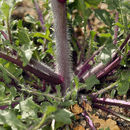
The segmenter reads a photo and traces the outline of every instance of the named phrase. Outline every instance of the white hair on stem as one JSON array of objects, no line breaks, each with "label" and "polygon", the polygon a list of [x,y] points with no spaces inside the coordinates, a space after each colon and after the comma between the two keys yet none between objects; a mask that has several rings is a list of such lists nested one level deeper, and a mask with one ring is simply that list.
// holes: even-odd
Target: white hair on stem
[{"label": "white hair on stem", "polygon": [[67,26],[66,9],[66,3],[61,3],[57,1],[59,0],[51,0],[52,9],[54,17],[55,36],[56,38],[56,69],[57,73],[64,77],[64,83],[62,85],[62,94],[65,95],[67,88],[71,87],[70,86],[71,78],[71,67],[70,50],[68,40],[67,30]]}]

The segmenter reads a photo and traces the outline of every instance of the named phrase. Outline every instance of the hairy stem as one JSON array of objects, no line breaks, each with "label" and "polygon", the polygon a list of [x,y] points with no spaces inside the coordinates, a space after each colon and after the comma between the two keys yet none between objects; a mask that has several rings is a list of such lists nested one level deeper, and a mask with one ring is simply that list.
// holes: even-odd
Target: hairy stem
[{"label": "hairy stem", "polygon": [[[115,25],[114,30],[114,39],[113,44],[117,44],[118,31],[118,27],[119,26]],[[115,23],[117,23],[119,18],[119,14],[116,10],[115,15]]]},{"label": "hairy stem", "polygon": [[60,84],[64,81],[62,81],[62,77],[59,75],[58,75],[51,69],[46,65],[37,61],[32,59],[30,62],[31,63],[26,66],[23,66],[22,60],[21,62],[19,59],[18,59],[14,57],[12,57],[0,51],[0,58],[2,58],[15,64],[21,68],[26,71],[28,71],[41,79],[43,79],[49,83],[56,84]]},{"label": "hairy stem", "polygon": [[69,45],[67,37],[67,23],[66,18],[67,20],[66,15],[66,3],[62,3],[57,0],[51,0],[52,9],[54,17],[55,36],[56,38],[56,70],[62,77],[63,75],[64,81],[64,83],[62,85],[62,90],[61,90],[63,95],[65,95],[67,88],[69,88],[71,79],[71,69],[70,54]]}]

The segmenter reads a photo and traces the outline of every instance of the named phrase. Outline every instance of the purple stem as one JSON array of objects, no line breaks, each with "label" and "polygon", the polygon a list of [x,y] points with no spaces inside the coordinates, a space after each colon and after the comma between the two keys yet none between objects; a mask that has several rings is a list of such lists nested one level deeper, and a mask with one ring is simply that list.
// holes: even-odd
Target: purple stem
[{"label": "purple stem", "polygon": [[[100,63],[89,71],[87,73],[86,71],[88,70],[84,70],[84,75],[80,77],[82,78],[80,79],[84,79],[83,80],[87,78],[93,74],[96,74],[98,78],[102,78],[102,76],[106,75],[116,67],[119,65],[121,58],[122,57],[117,57],[117,54],[119,53],[114,54],[112,55],[112,59],[114,59],[114,61],[108,63],[108,64],[105,69],[105,65],[102,63]],[[130,38],[130,34],[129,33],[125,40],[120,47],[119,51],[120,49],[120,52],[127,43]]]},{"label": "purple stem", "polygon": [[95,103],[106,104],[104,105],[108,104],[106,105],[112,105],[121,107],[130,108],[130,102],[121,100],[114,99],[106,98],[95,98],[93,95],[92,101],[95,105]]},{"label": "purple stem", "polygon": [[96,130],[96,129],[93,124],[92,120],[90,118],[86,113],[86,111],[81,114],[88,120],[89,125],[91,129],[92,130]]},{"label": "purple stem", "polygon": [[21,68],[25,71],[28,71],[41,79],[42,79],[49,83],[55,84],[59,84],[63,83],[63,78],[59,75],[54,72],[54,71],[44,64],[32,59],[28,65],[24,66],[23,65],[22,61],[20,61],[20,60],[10,56],[0,51],[0,58],[2,58],[15,64]]},{"label": "purple stem", "polygon": [[82,65],[78,74],[79,79],[83,77],[82,76],[85,72],[91,68],[91,65],[88,63],[93,60],[95,56],[99,54],[100,52],[104,47],[104,46],[101,47],[87,60],[83,65]]},{"label": "purple stem", "polygon": [[1,34],[3,35],[6,40],[10,40],[9,39],[7,35],[4,31],[0,30]]},{"label": "purple stem", "polygon": [[[115,44],[116,46],[117,42],[118,32],[118,27],[119,26],[115,25],[114,32],[114,39],[113,44]],[[116,10],[115,19],[115,23],[117,23],[119,18],[119,14]]]},{"label": "purple stem", "polygon": [[120,64],[121,58],[122,57],[118,57],[111,63],[98,73],[96,75],[98,79],[102,78],[103,77],[113,70],[114,69]]},{"label": "purple stem", "polygon": [[130,122],[130,119],[119,114],[111,110],[106,108],[103,106],[97,104],[93,104],[93,108],[94,107],[98,109],[100,109],[104,111],[112,114],[118,117]]},{"label": "purple stem", "polygon": [[46,28],[44,26],[43,16],[40,8],[38,4],[37,0],[34,0],[34,4],[38,15],[38,18],[41,24],[43,30],[45,33]]}]

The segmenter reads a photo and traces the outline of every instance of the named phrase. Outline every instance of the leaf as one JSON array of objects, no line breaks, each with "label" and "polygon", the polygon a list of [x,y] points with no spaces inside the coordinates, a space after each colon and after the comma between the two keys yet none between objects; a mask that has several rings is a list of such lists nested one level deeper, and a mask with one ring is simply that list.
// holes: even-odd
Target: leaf
[{"label": "leaf", "polygon": [[95,77],[97,76],[93,75],[91,76],[85,81],[86,87],[87,90],[91,90],[93,86],[100,83],[100,81]]},{"label": "leaf", "polygon": [[121,72],[121,80],[125,80],[129,82],[130,82],[130,71],[128,70],[129,71],[125,71]]},{"label": "leaf", "polygon": [[28,98],[25,100],[21,102],[20,101],[20,105],[18,105],[14,108],[20,110],[22,113],[22,119],[25,119],[31,117],[36,118],[37,116],[37,111],[38,111],[40,107],[36,104],[33,102],[32,97]]},{"label": "leaf", "polygon": [[31,46],[23,45],[21,48],[22,54],[22,58],[25,66],[26,65],[27,65],[32,57],[33,53],[33,52],[35,49],[36,48],[31,48]]},{"label": "leaf", "polygon": [[106,10],[102,9],[95,9],[94,12],[95,10],[95,14],[98,19],[102,21],[107,25],[110,27],[112,26],[112,18],[111,20],[110,15]]},{"label": "leaf", "polygon": [[26,22],[33,23],[31,24],[36,24],[37,20],[36,22],[36,19],[29,15],[26,15],[28,16],[24,16],[26,17],[24,18]]},{"label": "leaf", "polygon": [[20,129],[26,129],[25,125],[18,119],[17,118],[14,112],[10,110],[11,111],[0,110],[0,121],[4,126],[5,123],[9,125],[9,127],[10,125],[12,129],[17,129],[15,130]]},{"label": "leaf", "polygon": [[125,28],[125,26],[118,22],[114,24],[123,29]]},{"label": "leaf", "polygon": [[70,106],[75,104],[76,103],[72,100],[67,100],[69,101],[65,101],[62,103],[60,104],[64,107],[70,107]]},{"label": "leaf", "polygon": [[52,41],[50,37],[49,39],[49,35],[42,34],[42,33],[37,32],[33,34],[33,37],[39,37],[47,39],[47,40]]},{"label": "leaf", "polygon": [[123,95],[126,94],[129,89],[130,85],[130,83],[127,81],[124,80],[120,82],[117,88],[118,93],[119,95]]},{"label": "leaf", "polygon": [[0,130],[6,130],[6,129],[0,126]]},{"label": "leaf", "polygon": [[88,4],[93,7],[97,7],[98,5],[101,1],[102,0],[85,0],[87,3]]},{"label": "leaf", "polygon": [[79,81],[78,77],[75,76],[74,79],[75,87],[78,91],[79,85]]},{"label": "leaf", "polygon": [[112,38],[111,34],[109,33],[102,33],[98,36],[103,37],[110,38],[108,37]]},{"label": "leaf", "polygon": [[1,9],[3,13],[6,18],[6,20],[9,16],[10,6],[4,1],[2,4]]},{"label": "leaf", "polygon": [[[19,53],[23,62],[23,65],[26,66],[29,62],[32,57],[33,53],[33,51],[37,48],[33,46],[33,42],[31,41],[27,32],[28,31],[23,28],[24,27],[19,27],[18,34],[19,41],[22,45],[21,49],[19,50],[20,52]],[[22,24],[20,21],[18,26],[23,26],[20,24]]]},{"label": "leaf", "polygon": [[96,32],[92,30],[91,32],[90,30],[91,39],[93,42],[96,34]]},{"label": "leaf", "polygon": [[46,115],[48,115],[56,111],[58,109],[54,106],[47,106],[45,111]]},{"label": "leaf", "polygon": [[116,0],[106,0],[106,4],[108,4],[108,9],[113,10],[120,8],[119,7],[119,3],[122,1]]},{"label": "leaf", "polygon": [[60,122],[66,124],[70,124],[71,123],[71,119],[70,119],[73,115],[71,112],[65,109],[63,109],[58,111],[57,111],[55,115],[54,116],[55,120],[58,122]]},{"label": "leaf", "polygon": [[6,28],[4,26],[0,25],[0,30],[4,30]]},{"label": "leaf", "polygon": [[5,89],[5,84],[2,82],[0,82],[0,96],[2,97],[4,95]]},{"label": "leaf", "polygon": [[27,29],[26,31],[23,27],[20,27],[18,30],[18,37],[21,44],[27,44],[27,46],[30,42],[30,39],[27,33]]}]

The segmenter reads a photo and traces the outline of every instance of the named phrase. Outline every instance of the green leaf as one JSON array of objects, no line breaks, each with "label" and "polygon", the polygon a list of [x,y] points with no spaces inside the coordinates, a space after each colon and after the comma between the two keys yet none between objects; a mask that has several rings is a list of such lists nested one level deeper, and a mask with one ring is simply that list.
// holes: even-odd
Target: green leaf
[{"label": "green leaf", "polygon": [[7,130],[5,128],[1,127],[0,126],[0,130]]},{"label": "green leaf", "polygon": [[33,53],[33,51],[37,48],[33,47],[35,48],[31,48],[31,44],[30,46],[24,45],[21,47],[22,56],[22,60],[23,58],[24,65],[27,65],[32,57]]},{"label": "green leaf", "polygon": [[60,122],[66,124],[71,124],[71,119],[70,119],[73,115],[71,112],[65,109],[61,109],[63,110],[59,110],[55,115],[55,118],[56,122]]},{"label": "green leaf", "polygon": [[45,111],[46,115],[48,115],[56,111],[58,109],[54,106],[47,106]]},{"label": "green leaf", "polygon": [[121,74],[121,79],[122,81],[126,81],[130,82],[130,71],[129,70],[127,71],[122,71]]},{"label": "green leaf", "polygon": [[30,43],[30,39],[27,33],[27,29],[26,31],[25,29],[21,27],[21,28],[18,29],[18,37],[21,44],[29,44]]},{"label": "green leaf", "polygon": [[125,26],[118,22],[114,24],[123,29],[125,28]]},{"label": "green leaf", "polygon": [[108,9],[113,10],[120,8],[119,7],[119,3],[121,3],[121,1],[117,0],[106,0],[106,4],[108,4]]},{"label": "green leaf", "polygon": [[101,1],[102,0],[85,0],[87,3],[88,4],[93,7],[97,7],[98,5]]},{"label": "green leaf", "polygon": [[48,38],[50,37],[46,34],[47,35],[37,32],[33,34],[33,37],[39,37],[47,39],[47,40],[52,41],[51,38]]},{"label": "green leaf", "polygon": [[36,24],[36,19],[29,15],[26,15],[28,16],[24,16],[26,17],[24,18],[26,22],[33,23],[31,24]]},{"label": "green leaf", "polygon": [[9,16],[10,6],[4,1],[1,7],[1,9],[3,13],[6,18],[6,20]]},{"label": "green leaf", "polygon": [[18,105],[14,108],[20,110],[21,110],[22,114],[22,119],[25,119],[31,117],[36,118],[37,117],[37,113],[39,109],[39,106],[33,102],[32,97],[31,97],[29,98],[28,98],[25,100],[21,102],[20,101],[20,105]]},{"label": "green leaf", "polygon": [[75,87],[78,91],[79,85],[79,81],[78,77],[75,76],[74,79]]},{"label": "green leaf", "polygon": [[112,35],[109,33],[102,33],[98,36],[103,37],[110,38],[108,37],[112,38]]},{"label": "green leaf", "polygon": [[0,25],[0,30],[4,30],[6,28],[4,26]]},{"label": "green leaf", "polygon": [[5,91],[5,84],[2,82],[0,82],[0,96],[3,96]]},{"label": "green leaf", "polygon": [[105,130],[110,130],[109,126],[108,128],[105,128]]},{"label": "green leaf", "polygon": [[115,98],[114,97],[116,93],[116,90],[114,88],[111,92],[111,98]]},{"label": "green leaf", "polygon": [[16,94],[17,96],[17,91],[15,87],[11,87],[10,90],[12,100],[14,97],[15,99]]},{"label": "green leaf", "polygon": [[96,32],[92,30],[91,32],[90,30],[91,40],[93,41],[95,37],[96,33]]},{"label": "green leaf", "polygon": [[94,12],[95,10],[95,14],[98,19],[102,21],[107,25],[110,27],[112,26],[112,19],[110,17],[109,11],[108,13],[106,10],[102,9],[95,9]]},{"label": "green leaf", "polygon": [[119,95],[123,95],[126,94],[129,89],[130,85],[130,83],[127,81],[121,81],[118,86],[117,89]]},{"label": "green leaf", "polygon": [[69,100],[65,101],[62,103],[60,104],[64,107],[70,107],[70,106],[75,104],[76,103],[72,100]]},{"label": "green leaf", "polygon": [[87,90],[91,90],[93,86],[100,83],[100,81],[95,77],[97,76],[93,75],[91,76],[85,81],[86,87]]},{"label": "green leaf", "polygon": [[[22,45],[21,50],[20,48],[19,53],[23,62],[23,65],[26,66],[29,62],[32,57],[33,53],[33,51],[37,48],[33,46],[33,42],[31,41],[27,32],[28,31],[23,28],[24,27],[19,27],[18,34],[19,41]],[[18,26],[23,26],[20,24],[22,24],[20,21]]]},{"label": "green leaf", "polygon": [[4,124],[9,124],[7,125],[11,126],[12,129],[21,129],[19,130],[23,129],[26,129],[25,125],[18,119],[17,118],[14,112],[12,111],[8,111],[2,110],[4,111],[0,110],[0,124],[1,122],[4,126]]}]

